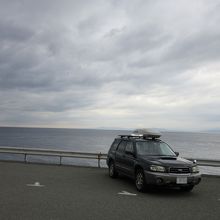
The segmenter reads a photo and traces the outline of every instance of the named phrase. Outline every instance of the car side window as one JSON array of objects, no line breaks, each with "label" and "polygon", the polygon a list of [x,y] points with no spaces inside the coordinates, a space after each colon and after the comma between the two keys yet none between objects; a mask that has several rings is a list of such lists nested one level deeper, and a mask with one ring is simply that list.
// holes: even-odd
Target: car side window
[{"label": "car side window", "polygon": [[118,149],[117,151],[120,152],[124,152],[125,151],[126,141],[123,141],[119,144]]},{"label": "car side window", "polygon": [[111,147],[111,151],[115,151],[120,141],[120,139],[116,139],[113,143]]},{"label": "car side window", "polygon": [[131,141],[127,143],[125,150],[126,152],[133,153],[134,151],[133,147],[133,143]]}]

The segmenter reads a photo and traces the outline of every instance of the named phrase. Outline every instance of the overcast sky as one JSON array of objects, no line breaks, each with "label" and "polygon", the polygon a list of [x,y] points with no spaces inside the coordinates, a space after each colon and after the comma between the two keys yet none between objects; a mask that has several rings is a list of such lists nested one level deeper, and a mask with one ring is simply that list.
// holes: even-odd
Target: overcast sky
[{"label": "overcast sky", "polygon": [[178,0],[84,0],[0,0],[0,126],[56,127],[79,128],[128,128],[149,127],[179,130],[203,130],[220,128],[220,1],[216,0]]}]

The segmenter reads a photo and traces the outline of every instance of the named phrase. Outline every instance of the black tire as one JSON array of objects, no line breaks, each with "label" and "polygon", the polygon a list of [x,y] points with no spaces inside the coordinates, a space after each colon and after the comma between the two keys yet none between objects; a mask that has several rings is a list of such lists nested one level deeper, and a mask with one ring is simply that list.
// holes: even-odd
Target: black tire
[{"label": "black tire", "polygon": [[109,176],[112,178],[117,178],[118,176],[118,172],[116,170],[115,166],[114,161],[111,161],[109,165]]},{"label": "black tire", "polygon": [[188,192],[193,191],[191,190],[195,187],[192,185],[193,186],[189,185],[191,186],[184,186],[180,187],[181,191]]},{"label": "black tire", "polygon": [[140,192],[145,192],[146,190],[145,176],[143,171],[142,169],[138,169],[136,172],[135,177],[135,183],[136,189]]}]

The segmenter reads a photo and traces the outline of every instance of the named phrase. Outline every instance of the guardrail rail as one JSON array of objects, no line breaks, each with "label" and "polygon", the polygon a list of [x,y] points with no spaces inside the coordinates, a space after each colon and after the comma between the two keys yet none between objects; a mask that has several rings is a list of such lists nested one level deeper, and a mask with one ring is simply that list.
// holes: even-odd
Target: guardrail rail
[{"label": "guardrail rail", "polygon": [[[0,146],[0,153],[5,154],[17,154],[24,155],[24,161],[25,163],[32,162],[27,160],[27,156],[50,156],[59,157],[59,165],[62,165],[62,158],[66,157],[71,158],[90,159],[98,160],[97,161],[98,166],[100,169],[101,165],[100,160],[106,160],[107,156],[107,154],[103,153],[95,153],[77,152],[61,150],[46,149],[32,148],[9,147],[6,147]],[[220,167],[220,160],[210,160],[206,159],[186,158],[192,161],[196,160],[198,165],[203,166],[205,166]]]}]

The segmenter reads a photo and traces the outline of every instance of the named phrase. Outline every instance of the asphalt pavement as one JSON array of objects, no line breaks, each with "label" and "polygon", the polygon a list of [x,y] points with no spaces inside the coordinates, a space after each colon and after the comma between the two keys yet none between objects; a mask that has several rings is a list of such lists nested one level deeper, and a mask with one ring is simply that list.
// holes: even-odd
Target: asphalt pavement
[{"label": "asphalt pavement", "polygon": [[120,219],[137,220],[171,219],[180,220],[184,219],[203,220],[220,219],[220,177],[203,177],[202,182],[189,193],[180,191],[176,189],[155,189],[149,193],[141,193],[137,192],[132,181],[124,177],[116,179],[112,179],[108,177],[107,169],[92,168],[68,166],[44,165],[16,163],[0,162],[0,220],[33,220],[37,219],[56,220],[60,219],[95,220],[116,220]]}]

